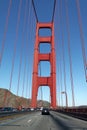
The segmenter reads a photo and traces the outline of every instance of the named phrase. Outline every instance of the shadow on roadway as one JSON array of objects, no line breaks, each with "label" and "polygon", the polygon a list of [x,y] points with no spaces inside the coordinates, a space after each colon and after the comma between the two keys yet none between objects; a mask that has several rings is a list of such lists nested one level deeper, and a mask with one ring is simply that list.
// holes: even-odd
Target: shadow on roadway
[{"label": "shadow on roadway", "polygon": [[65,125],[61,120],[54,116],[55,115],[50,114],[51,118],[55,121],[56,125],[59,125],[57,126],[61,128],[61,130],[75,130],[73,129],[78,130],[87,130],[87,129],[81,129],[75,128],[71,128]]}]

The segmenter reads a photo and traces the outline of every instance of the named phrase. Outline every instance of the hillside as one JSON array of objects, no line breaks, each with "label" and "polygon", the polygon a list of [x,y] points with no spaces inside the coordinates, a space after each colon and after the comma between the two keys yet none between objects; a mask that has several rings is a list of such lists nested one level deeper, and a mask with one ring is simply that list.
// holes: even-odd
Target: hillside
[{"label": "hillside", "polygon": [[[0,88],[0,107],[6,106],[18,108],[19,106],[26,107],[30,107],[31,101],[31,99],[29,99],[17,96],[6,89],[4,89]],[[50,104],[48,103],[50,102],[44,101],[43,102],[43,106],[49,107]],[[42,101],[40,100],[38,101],[37,102],[37,106],[40,107],[42,106]],[[6,95],[8,96],[5,96]]]}]

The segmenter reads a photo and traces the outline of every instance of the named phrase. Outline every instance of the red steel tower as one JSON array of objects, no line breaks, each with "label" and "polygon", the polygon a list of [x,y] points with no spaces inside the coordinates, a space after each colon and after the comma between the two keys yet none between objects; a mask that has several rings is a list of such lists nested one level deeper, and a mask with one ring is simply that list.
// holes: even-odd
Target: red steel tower
[{"label": "red steel tower", "polygon": [[[56,108],[56,69],[55,54],[54,39],[54,24],[53,22],[49,23],[43,23],[37,22],[36,27],[36,38],[35,42],[34,55],[34,61],[33,70],[32,85],[32,98],[31,107],[34,108],[37,106],[37,95],[39,86],[49,86],[50,90],[51,102],[51,107]],[[44,77],[38,76],[38,66],[40,61],[49,61],[51,66],[51,72],[49,77]],[[39,45],[40,43],[44,44],[45,43],[49,43],[51,46],[51,52],[46,54],[43,54],[39,52]],[[39,29],[43,28],[42,29],[50,28],[51,32],[52,35],[50,36],[44,36],[46,37],[39,36]]]}]

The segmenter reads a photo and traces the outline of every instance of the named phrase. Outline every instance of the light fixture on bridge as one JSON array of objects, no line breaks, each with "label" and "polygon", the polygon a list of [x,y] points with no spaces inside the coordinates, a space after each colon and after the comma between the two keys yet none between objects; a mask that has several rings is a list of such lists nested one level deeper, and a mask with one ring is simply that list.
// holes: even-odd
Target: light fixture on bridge
[{"label": "light fixture on bridge", "polygon": [[67,92],[65,91],[60,92],[63,94],[65,94],[66,98],[66,108],[68,108],[68,101]]}]

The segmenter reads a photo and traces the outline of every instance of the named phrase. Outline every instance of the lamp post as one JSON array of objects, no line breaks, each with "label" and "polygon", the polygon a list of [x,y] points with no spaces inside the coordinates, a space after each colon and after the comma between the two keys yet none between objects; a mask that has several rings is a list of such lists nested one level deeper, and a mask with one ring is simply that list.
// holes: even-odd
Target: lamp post
[{"label": "lamp post", "polygon": [[68,106],[68,100],[66,91],[63,91],[60,93],[65,94],[66,98],[66,109]]}]

